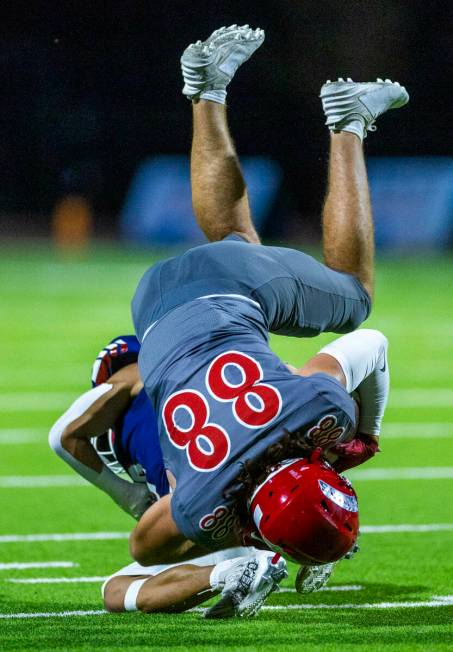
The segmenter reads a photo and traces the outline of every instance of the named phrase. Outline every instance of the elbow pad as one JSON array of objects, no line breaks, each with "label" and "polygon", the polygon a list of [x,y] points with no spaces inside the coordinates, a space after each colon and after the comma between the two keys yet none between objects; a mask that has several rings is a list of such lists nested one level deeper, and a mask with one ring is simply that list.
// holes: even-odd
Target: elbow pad
[{"label": "elbow pad", "polygon": [[354,439],[347,443],[339,444],[329,450],[339,456],[338,459],[332,464],[333,468],[339,473],[357,466],[367,461],[380,451],[379,446],[375,440],[366,434],[358,434]]}]

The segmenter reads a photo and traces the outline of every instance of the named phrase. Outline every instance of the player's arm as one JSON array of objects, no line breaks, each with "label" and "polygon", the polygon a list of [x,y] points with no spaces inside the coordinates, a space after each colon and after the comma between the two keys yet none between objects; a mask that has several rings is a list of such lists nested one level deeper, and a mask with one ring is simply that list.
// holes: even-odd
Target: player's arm
[{"label": "player's arm", "polygon": [[150,504],[150,495],[145,485],[136,485],[120,478],[104,465],[91,443],[91,438],[99,436],[114,425],[116,421],[128,407],[131,401],[142,388],[137,365],[132,363],[110,377],[109,382],[98,386],[80,396],[53,426],[49,434],[49,444],[56,453],[78,473],[87,480],[110,495],[125,511],[138,518]]},{"label": "player's arm", "polygon": [[171,495],[166,495],[150,507],[143,515],[130,536],[130,550],[132,558],[142,565],[147,566],[151,565],[181,562],[205,554],[206,550],[195,544],[180,533],[171,513]]},{"label": "player's arm", "polygon": [[384,335],[378,331],[369,329],[361,329],[337,339],[321,349],[320,353],[305,364],[297,373],[303,376],[308,376],[317,373],[325,373],[333,377],[342,384],[349,393],[355,392],[359,403],[358,433],[351,441],[336,445],[329,453],[335,455],[337,459],[331,457],[337,470],[342,471],[362,463],[374,455],[380,449],[378,444],[382,420],[387,402],[389,389],[389,373],[387,359],[388,342]]}]

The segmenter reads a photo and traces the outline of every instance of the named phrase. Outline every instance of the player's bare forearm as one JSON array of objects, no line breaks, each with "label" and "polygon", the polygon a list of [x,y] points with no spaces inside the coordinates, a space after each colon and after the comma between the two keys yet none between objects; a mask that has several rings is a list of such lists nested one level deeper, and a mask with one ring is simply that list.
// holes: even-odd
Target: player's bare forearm
[{"label": "player's bare forearm", "polygon": [[193,104],[193,115],[194,123],[191,164],[192,202],[195,215],[200,227],[210,241],[218,241],[230,234],[237,233],[251,242],[259,243],[260,241],[252,222],[246,186],[241,170],[239,161],[228,128],[226,116],[226,107],[218,103],[202,100]]},{"label": "player's bare forearm", "polygon": [[136,382],[137,375],[133,369],[124,368],[111,378],[111,382],[102,384],[80,396],[53,426],[49,434],[49,444],[55,452],[82,477],[108,494],[119,506],[137,520],[157,497],[144,484],[128,482],[114,474],[102,461],[91,443],[91,438],[99,436],[112,427],[117,419],[126,409],[134,395],[139,392],[142,386],[140,382]]},{"label": "player's bare forearm", "polygon": [[[93,402],[87,406],[81,414],[69,422],[64,428],[61,435],[61,443],[64,449],[83,464],[99,473],[102,469],[103,465],[90,441],[94,437],[101,435],[114,425],[116,421],[127,408],[131,400],[140,390],[142,386],[138,372],[138,365],[129,365],[112,376],[107,385],[105,385],[106,391]],[[87,403],[89,403],[88,397],[90,393],[87,393]]]},{"label": "player's bare forearm", "polygon": [[197,566],[193,564],[183,564],[149,577],[125,576],[112,577],[105,588],[104,603],[107,610],[113,612],[120,612],[125,610],[124,602],[127,590],[132,583],[138,579],[146,579],[137,596],[136,605],[139,610],[145,613],[159,612],[174,613],[185,611],[211,598],[214,594],[210,585],[210,576],[213,566]]},{"label": "player's bare forearm", "polygon": [[346,387],[346,379],[342,368],[338,361],[333,357],[327,354],[319,353],[306,362],[304,366],[298,369],[291,368],[290,370],[297,375],[306,376],[310,376],[319,373],[324,373],[334,378],[344,386],[342,387]]},{"label": "player's bare forearm", "polygon": [[157,564],[174,563],[188,560],[201,555],[206,554],[207,550],[198,546],[181,534],[172,516],[171,509],[171,496],[167,495],[160,499],[145,512],[130,536],[130,550],[132,558],[142,565],[147,566]]}]

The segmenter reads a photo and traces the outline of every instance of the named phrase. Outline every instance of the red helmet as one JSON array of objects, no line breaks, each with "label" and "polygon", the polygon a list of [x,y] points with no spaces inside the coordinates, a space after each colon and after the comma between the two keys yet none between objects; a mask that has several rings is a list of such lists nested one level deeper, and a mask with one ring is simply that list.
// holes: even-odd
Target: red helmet
[{"label": "red helmet", "polygon": [[265,481],[255,490],[250,502],[250,509],[256,528],[266,543],[273,549],[284,553],[298,563],[315,565],[337,561],[352,549],[357,539],[359,526],[357,497],[351,484],[321,459],[321,450],[316,450],[309,459],[290,460],[282,463],[272,471]]}]

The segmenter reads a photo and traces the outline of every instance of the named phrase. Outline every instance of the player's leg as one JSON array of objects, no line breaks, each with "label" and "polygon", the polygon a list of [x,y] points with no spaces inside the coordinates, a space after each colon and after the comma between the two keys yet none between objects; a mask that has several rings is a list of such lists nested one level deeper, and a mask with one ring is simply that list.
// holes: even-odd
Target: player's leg
[{"label": "player's leg", "polygon": [[238,157],[228,128],[225,105],[205,100],[193,103],[193,135],[191,155],[191,177],[193,210],[199,225],[210,241],[220,240],[231,233],[238,233],[256,244],[260,241],[252,221],[246,185],[242,174]]},{"label": "player's leg", "polygon": [[408,101],[407,91],[397,83],[379,81],[364,84],[340,80],[334,83],[329,82],[322,87],[321,96],[328,127],[332,132],[328,190],[323,215],[325,266],[299,251],[272,249],[269,254],[276,259],[281,259],[291,278],[276,278],[256,289],[254,295],[264,308],[271,331],[287,335],[312,336],[324,331],[346,333],[356,329],[368,316],[371,305],[370,300],[373,290],[374,238],[367,177],[362,145],[367,130],[374,130],[374,120],[387,110],[400,107]]},{"label": "player's leg", "polygon": [[153,575],[138,576],[130,575],[115,576],[109,580],[104,589],[104,605],[107,610],[113,612],[134,611],[138,610],[146,613],[157,612],[176,612],[183,611],[199,604],[209,599],[214,593],[211,587],[210,578],[214,565],[201,567],[191,564],[183,564],[163,571]]},{"label": "player's leg", "polygon": [[102,591],[105,608],[110,612],[141,611],[146,613],[157,612],[178,612],[183,611],[207,600],[220,591],[222,595],[220,601],[209,610],[207,616],[213,618],[240,615],[251,616],[259,609],[270,592],[276,589],[281,580],[287,576],[285,561],[273,552],[240,547],[229,549],[197,558],[188,563],[145,567],[136,563],[130,564],[111,577],[103,584]]},{"label": "player's leg", "polygon": [[351,80],[340,79],[335,83],[328,82],[321,88],[321,97],[327,125],[332,133],[330,155],[328,190],[323,212],[324,252],[326,265],[334,269],[351,274],[359,279],[369,294],[373,296],[374,282],[374,243],[373,226],[367,176],[362,144],[367,132],[375,130],[374,122],[378,116],[390,109],[398,108],[407,103],[409,97],[405,89],[396,82],[378,80],[372,83],[355,83]]},{"label": "player's leg", "polygon": [[359,138],[350,132],[333,133],[331,137],[327,194],[323,211],[323,246],[325,263],[330,268],[351,274],[359,279],[372,299],[374,288],[374,241],[373,224],[366,169],[362,144]]},{"label": "player's leg", "polygon": [[228,128],[225,103],[227,86],[241,64],[245,62],[264,41],[264,33],[261,29],[252,30],[247,25],[240,27],[234,25],[216,31],[204,42],[199,41],[185,50],[181,62],[185,84],[183,92],[193,103],[193,135],[191,159],[192,194],[194,213],[201,228],[210,241],[220,240],[231,233],[238,233],[252,242],[260,242],[252,222],[246,187],[234,145]]}]

